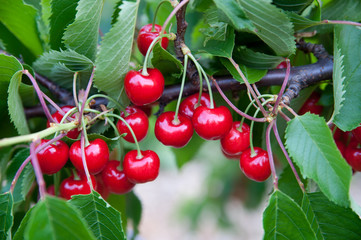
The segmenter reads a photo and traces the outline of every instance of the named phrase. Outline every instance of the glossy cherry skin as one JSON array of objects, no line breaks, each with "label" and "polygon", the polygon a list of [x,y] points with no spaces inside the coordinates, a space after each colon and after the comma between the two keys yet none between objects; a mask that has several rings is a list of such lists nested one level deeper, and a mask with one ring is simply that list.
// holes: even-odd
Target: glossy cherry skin
[{"label": "glossy cherry skin", "polygon": [[234,121],[231,129],[220,141],[222,150],[229,155],[239,155],[250,146],[250,127],[245,123],[242,124],[242,131],[241,133],[238,129],[240,126],[240,121],[236,121],[235,123]]},{"label": "glossy cherry skin", "polygon": [[353,130],[352,131],[353,136],[357,139],[360,144],[361,142],[361,124],[360,126]]},{"label": "glossy cherry skin", "polygon": [[319,115],[321,114],[323,110],[323,106],[317,104],[321,97],[319,93],[315,92],[314,91],[311,95],[305,102],[299,111],[298,114],[301,115],[306,114],[304,113],[308,112]]},{"label": "glossy cherry skin", "polygon": [[348,163],[352,168],[355,171],[361,171],[361,148],[359,143],[355,141],[351,141],[349,145],[347,147],[345,151],[345,158]]},{"label": "glossy cherry skin", "polygon": [[229,132],[232,127],[233,122],[231,113],[228,108],[224,106],[216,107],[213,109],[203,106],[199,106],[195,111],[192,120],[193,126],[198,135],[204,139],[209,140],[217,140],[225,136]]},{"label": "glossy cherry skin", "polygon": [[284,61],[282,62],[276,66],[276,69],[283,69],[287,68],[287,63]]},{"label": "glossy cherry skin", "polygon": [[[162,27],[158,24],[154,24],[154,31],[152,31],[152,24],[147,24],[141,28],[138,34],[137,43],[139,51],[145,56],[149,47],[154,39],[159,36],[159,34],[161,31]],[[162,39],[161,46],[165,49],[167,48],[169,41],[167,37],[163,37]]]},{"label": "glossy cherry skin", "polygon": [[[76,128],[67,132],[67,137],[72,138],[70,139],[75,139],[79,136],[80,132],[77,128]],[[52,115],[53,119],[58,123],[60,123],[63,117],[63,115],[57,111],[53,114]],[[73,108],[75,107],[73,106],[67,105],[60,108],[66,113]],[[50,127],[50,123],[48,120],[47,125],[47,127]]]},{"label": "glossy cherry skin", "polygon": [[178,117],[178,122],[174,121],[175,112],[169,111],[170,112],[165,112],[160,115],[156,121],[154,130],[156,138],[162,143],[167,146],[171,146],[176,148],[180,148],[186,146],[191,139],[193,135],[193,128],[191,120],[187,117],[179,114]]},{"label": "glossy cherry skin", "polygon": [[[136,137],[138,142],[142,140],[146,137],[148,131],[149,125],[149,121],[147,116],[143,111],[138,108],[134,107],[126,107],[125,111],[130,115],[126,116],[125,115],[123,111],[120,116],[124,118],[125,121],[129,124],[133,131]],[[122,134],[126,133],[127,135],[123,137],[127,141],[133,143],[135,142],[133,137],[130,131],[123,121],[119,120],[118,121],[116,126],[117,128],[119,133]]]},{"label": "glossy cherry skin", "polygon": [[150,150],[142,151],[141,150],[142,156],[141,158],[137,158],[137,150],[132,150],[127,153],[124,158],[123,165],[123,170],[129,181],[136,183],[143,183],[152,181],[156,179],[159,173],[160,161],[158,155],[154,152]]},{"label": "glossy cherry skin", "polygon": [[161,72],[157,69],[147,68],[149,76],[142,75],[142,70],[136,71],[132,70],[127,73],[125,77],[124,82],[125,91],[128,97],[133,104],[139,106],[145,105],[154,102],[160,98],[163,92],[164,88],[164,78]]},{"label": "glossy cherry skin", "polygon": [[[192,95],[191,95],[184,99],[181,103],[179,108],[179,112],[184,115],[187,116],[191,119],[192,119],[194,112],[196,108],[195,107],[198,102],[198,100],[199,94],[197,93]],[[210,108],[211,104],[210,103],[210,97],[208,93],[206,93],[202,92],[201,100],[200,102],[200,106],[204,106]],[[216,106],[214,101],[213,100],[214,106]]]},{"label": "glossy cherry skin", "polygon": [[[63,168],[67,161],[69,156],[69,149],[68,145],[64,142],[60,140],[58,140],[42,150],[37,154],[38,161],[42,172],[44,174],[53,174],[59,171]],[[48,142],[50,140],[42,139],[40,144],[44,144]]]},{"label": "glossy cherry skin", "polygon": [[[96,139],[89,142],[91,144],[85,148],[85,155],[88,169],[90,173],[95,175],[103,170],[105,166],[109,159],[109,150],[107,145],[105,141],[101,139]],[[81,152],[81,148],[80,141],[75,141],[71,146],[69,152],[69,157],[71,161],[77,170],[84,173],[84,169],[82,161]]]},{"label": "glossy cherry skin", "polygon": [[[87,179],[85,175],[79,175],[80,179],[77,180],[72,176],[68,178],[64,179],[60,185],[59,192],[60,190],[60,196],[64,198],[69,200],[74,195],[85,194],[89,194],[91,193],[91,189],[87,181]],[[96,182],[95,177],[91,175],[91,180],[94,188],[96,188]]]},{"label": "glossy cherry skin", "polygon": [[271,174],[269,159],[268,155],[266,151],[258,147],[254,147],[254,152],[255,150],[256,155],[252,157],[251,154],[251,149],[249,148],[243,152],[240,158],[240,167],[246,176],[251,179],[258,182],[265,181]]},{"label": "glossy cherry skin", "polygon": [[123,194],[127,193],[131,191],[135,185],[135,184],[129,181],[123,170],[118,169],[120,162],[115,160],[110,160],[107,164],[101,175],[102,177],[103,182],[112,193],[119,194]]}]

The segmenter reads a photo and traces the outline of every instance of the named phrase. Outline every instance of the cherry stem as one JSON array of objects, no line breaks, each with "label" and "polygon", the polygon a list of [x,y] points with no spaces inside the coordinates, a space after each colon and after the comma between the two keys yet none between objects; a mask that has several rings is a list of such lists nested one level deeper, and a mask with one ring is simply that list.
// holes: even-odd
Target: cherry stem
[{"label": "cherry stem", "polygon": [[[171,20],[171,19],[177,12],[179,10],[186,4],[190,1],[188,0],[184,0],[176,6],[174,8],[167,18],[165,22],[163,23],[162,28],[160,35],[162,35],[166,29],[167,26]],[[173,7],[173,4],[172,5]]]},{"label": "cherry stem", "polygon": [[[65,113],[59,124],[63,124],[66,118],[68,120],[70,115],[78,111],[79,110],[75,107],[71,109],[66,113]],[[54,137],[56,137],[59,133],[60,132],[56,132]],[[71,120],[71,122],[75,121],[76,120]]]},{"label": "cherry stem", "polygon": [[[108,117],[107,121],[109,124],[114,130],[116,136],[120,138],[120,135],[116,126]],[[121,144],[120,145],[120,141],[117,141],[117,144],[120,151],[119,155],[119,159],[122,159],[122,156],[121,155],[123,151],[123,148]],[[122,169],[122,167],[120,163],[119,166],[117,168],[120,172]]]},{"label": "cherry stem", "polygon": [[257,104],[260,109],[260,110],[264,116],[265,117],[267,117],[268,114],[267,113],[263,106],[257,97],[257,96],[247,79],[244,75],[239,66],[232,58],[228,58],[229,60],[236,69],[237,71],[240,75],[244,82],[244,83],[251,94],[256,101]]},{"label": "cherry stem", "polygon": [[277,113],[280,102],[283,94],[286,88],[289,79],[291,66],[290,65],[290,60],[288,59],[286,59],[286,63],[287,65],[285,77],[283,83],[279,92],[275,103],[273,109],[272,113],[275,115]]},{"label": "cherry stem", "polygon": [[361,27],[361,23],[354,22],[350,21],[334,20],[324,20],[322,21],[321,22],[321,23],[326,24],[338,24],[351,25]]},{"label": "cherry stem", "polygon": [[113,98],[109,96],[102,94],[95,94],[88,98],[88,99],[86,103],[86,107],[90,103],[92,99],[97,98],[103,98],[107,99],[111,102],[115,104],[119,111],[125,111],[125,107],[119,103]]},{"label": "cherry stem", "polygon": [[106,113],[106,117],[114,117],[122,121],[127,127],[132,135],[133,138],[137,149],[137,158],[141,158],[143,157],[141,152],[140,149],[138,141],[133,130],[130,126],[126,121],[125,119],[115,114],[108,113],[107,115]]},{"label": "cherry stem", "polygon": [[[31,156],[27,157],[29,158],[26,158],[17,171],[12,181],[10,188],[10,192],[13,193],[14,190],[17,182],[22,172],[26,166],[30,161],[31,160]],[[53,143],[59,140],[65,136],[66,134],[64,133],[54,138],[43,144],[42,144],[35,149],[35,154],[36,154]]]},{"label": "cherry stem", "polygon": [[176,108],[175,114],[173,122],[176,126],[177,125],[180,123],[178,117],[179,107],[181,102],[182,96],[183,91],[185,82],[186,75],[188,64],[188,55],[185,55],[184,60],[184,69],[182,77],[182,81],[181,83],[179,95]]},{"label": "cherry stem", "polygon": [[79,72],[75,72],[73,78],[73,95],[75,106],[78,107],[79,105],[79,103],[77,97],[77,93],[76,88],[77,90],[76,84],[78,73]]},{"label": "cherry stem", "polygon": [[273,131],[277,141],[285,156],[291,168],[298,183],[302,191],[305,192],[305,190],[304,185],[295,168],[292,161],[291,160],[280,137],[278,131],[276,121],[275,119],[275,123],[273,126]]},{"label": "cherry stem", "polygon": [[30,156],[32,160],[32,163],[36,177],[39,189],[40,199],[43,200],[44,200],[46,192],[45,182],[43,177],[42,173],[37,156],[36,152],[35,151],[36,144],[39,143],[39,140],[35,140],[37,141],[31,143],[30,146]]},{"label": "cherry stem", "polygon": [[[65,115],[65,112],[50,98],[44,93],[42,91],[42,95],[45,99],[47,101],[57,110],[60,114]],[[70,121],[72,121],[72,119],[70,118],[67,119]],[[54,121],[55,123],[55,118]]]},{"label": "cherry stem", "polygon": [[39,86],[34,78],[29,72],[28,70],[22,70],[22,73],[26,75],[30,80],[31,81],[36,92],[38,96],[40,103],[49,122],[54,122],[54,120],[50,113],[49,109],[45,102],[43,97],[44,93],[41,90]]},{"label": "cherry stem", "polygon": [[266,122],[266,119],[264,118],[256,118],[249,115],[245,113],[240,110],[228,99],[220,88],[217,82],[214,78],[212,78],[213,82],[221,96],[234,111],[243,117],[244,117],[252,121],[259,122]]},{"label": "cherry stem", "polygon": [[159,39],[162,37],[161,34],[160,35],[155,38],[154,38],[147,51],[144,61],[142,72],[141,74],[144,76],[148,76],[149,74],[147,70],[148,59],[153,48]]},{"label": "cherry stem", "polygon": [[89,146],[90,145],[87,134],[86,127],[86,123],[83,115],[82,117],[81,120],[82,118],[81,124],[82,128],[82,132],[84,136],[85,147]]},{"label": "cherry stem", "polygon": [[69,123],[63,124],[56,124],[56,123],[52,126],[41,131],[34,133],[26,135],[13,137],[11,138],[4,138],[0,140],[0,147],[2,147],[20,143],[33,141],[35,139],[41,139],[46,137],[58,131],[66,130],[70,130],[76,127],[76,124],[73,122]]},{"label": "cherry stem", "polygon": [[[210,108],[212,109],[214,108],[213,95],[212,90],[210,84],[210,82],[206,73],[202,67],[198,62],[194,56],[189,52],[187,54],[195,64],[197,67],[198,65],[197,70],[200,69],[201,72],[198,74],[203,74],[204,77],[206,81],[209,94],[210,98]],[[200,85],[200,88],[202,88],[202,85]]]},{"label": "cherry stem", "polygon": [[154,26],[156,21],[157,14],[159,10],[161,5],[164,3],[168,2],[170,1],[165,0],[163,1],[161,1],[158,5],[154,13],[153,21],[152,23],[152,27],[151,31],[153,32],[155,30]]},{"label": "cherry stem", "polygon": [[275,122],[275,120],[272,120],[267,127],[266,132],[266,142],[267,152],[268,154],[271,171],[273,178],[273,182],[275,190],[276,189],[278,189],[278,178],[276,172],[273,156],[272,151],[270,139],[270,132]]},{"label": "cherry stem", "polygon": [[298,117],[298,115],[292,108],[285,104],[281,102],[280,103],[281,106],[286,108],[290,113],[296,117]]},{"label": "cherry stem", "polygon": [[83,128],[83,131],[81,133],[81,137],[80,141],[81,147],[81,152],[82,162],[85,174],[86,174],[87,179],[88,183],[92,191],[94,188],[91,179],[89,171],[87,165],[85,151],[85,144],[87,139],[86,137],[86,133]]},{"label": "cherry stem", "polygon": [[90,91],[94,76],[95,70],[95,65],[94,67],[91,74],[87,87],[84,93],[84,96],[81,102],[82,102],[81,108],[79,112],[80,112],[78,121],[81,122],[83,119],[83,113],[85,108],[86,100],[88,97]]},{"label": "cherry stem", "polygon": [[88,120],[88,125],[93,122],[97,120],[99,118],[112,111],[114,110],[112,109],[110,109],[106,111],[101,112],[97,110],[91,109],[85,109],[86,112],[92,112],[97,114],[96,116],[89,121]]},{"label": "cherry stem", "polygon": [[199,69],[199,65],[196,64],[197,72],[198,70],[199,82],[199,87],[200,85],[198,100],[197,105],[196,103],[195,108],[199,107],[201,105],[201,101],[203,88],[203,79],[200,68]]}]

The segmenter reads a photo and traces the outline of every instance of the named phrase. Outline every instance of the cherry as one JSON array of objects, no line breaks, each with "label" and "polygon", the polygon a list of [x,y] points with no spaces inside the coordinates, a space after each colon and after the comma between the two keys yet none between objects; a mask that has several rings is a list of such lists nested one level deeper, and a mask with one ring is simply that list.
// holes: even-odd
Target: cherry
[{"label": "cherry", "polygon": [[335,140],[336,145],[343,157],[345,157],[346,150],[346,146],[344,142],[340,140],[335,139],[337,140]]},{"label": "cherry", "polygon": [[234,121],[231,130],[220,140],[222,149],[224,152],[230,155],[239,155],[250,146],[250,127],[245,123],[242,124],[242,131],[241,133],[238,129],[240,126],[240,121],[236,121],[235,123]]},{"label": "cherry", "polygon": [[195,130],[199,136],[207,140],[216,140],[221,138],[229,132],[232,127],[233,122],[231,113],[228,108],[224,106],[216,107],[212,109],[204,106],[199,106],[194,112],[192,119],[193,125]]},{"label": "cherry", "polygon": [[345,158],[348,163],[352,168],[353,170],[357,171],[361,171],[361,149],[359,143],[355,141],[351,141],[345,151]]},{"label": "cherry", "polygon": [[[159,34],[161,31],[162,27],[158,24],[154,24],[154,31],[152,31],[152,24],[147,24],[141,28],[138,34],[137,43],[139,51],[145,56],[149,47],[154,39],[159,36]],[[165,37],[162,38],[161,46],[165,49],[167,48],[169,40]]]},{"label": "cherry", "polygon": [[117,194],[124,194],[132,190],[135,185],[135,184],[129,181],[123,170],[118,170],[118,169],[120,162],[115,160],[110,160],[107,164],[101,175],[104,183],[111,192]]},{"label": "cherry", "polygon": [[[179,108],[179,112],[184,115],[190,117],[188,118],[192,118],[196,107],[195,107],[198,102],[198,100],[199,94],[197,93],[192,95],[191,95],[184,99],[181,103]],[[211,104],[210,103],[210,97],[208,93],[206,93],[202,92],[201,98],[200,105],[203,106],[210,108]],[[214,102],[214,106],[215,106],[215,102],[213,101]]]},{"label": "cherry", "polygon": [[[125,115],[123,111],[120,115],[128,124],[129,124],[133,131],[136,137],[138,142],[142,140],[146,137],[148,131],[149,123],[147,115],[141,110],[139,108],[133,107],[126,107],[125,111],[130,115],[126,116]],[[118,130],[120,134],[126,133],[128,135],[124,136],[125,140],[129,142],[134,143],[134,139],[129,129],[125,124],[123,121],[119,120],[116,125]]]},{"label": "cherry", "polygon": [[282,62],[276,66],[276,69],[286,69],[287,68],[287,64],[286,61],[284,61]]},{"label": "cherry", "polygon": [[237,155],[231,155],[227,153],[222,149],[221,150],[222,153],[226,158],[231,159],[239,159],[241,154]]},{"label": "cherry", "polygon": [[164,78],[161,72],[157,69],[147,68],[148,75],[142,75],[142,70],[136,71],[132,70],[127,73],[125,77],[124,82],[125,91],[131,102],[136,105],[139,106],[145,105],[153,102],[159,99],[163,93],[164,87]]},{"label": "cherry", "polygon": [[[51,144],[39,152],[37,155],[38,160],[42,173],[47,174],[53,174],[59,171],[63,168],[67,161],[69,156],[69,149],[68,145],[64,142],[60,140],[57,141]],[[48,142],[50,140],[42,139],[40,144],[44,144]]]},{"label": "cherry", "polygon": [[150,150],[141,151],[142,157],[138,157],[138,153],[137,150],[132,150],[127,153],[124,158],[123,165],[123,170],[129,181],[136,183],[143,183],[155,180],[157,177],[159,172],[160,162],[158,155],[154,152]]},{"label": "cherry", "polygon": [[103,172],[103,171],[99,174],[95,175],[96,182],[95,191],[96,191],[101,195],[103,199],[107,199],[110,193],[110,191],[109,189],[105,184],[102,179],[101,173]]},{"label": "cherry", "polygon": [[[69,200],[74,195],[85,194],[89,194],[91,193],[91,189],[87,181],[87,179],[84,174],[80,174],[79,177],[81,179],[76,179],[73,175],[68,178],[64,179],[60,185],[59,192],[60,190],[60,196],[64,198]],[[91,175],[91,179],[94,189],[96,186],[96,182],[95,177]]]},{"label": "cherry", "polygon": [[[80,131],[76,128],[67,132],[67,137],[71,138],[72,139],[76,139],[79,135]],[[52,115],[53,119],[58,123],[60,123],[64,115],[63,115],[58,111],[53,114]],[[67,105],[60,108],[65,112],[63,113],[66,113],[73,108],[75,107],[73,106]],[[50,127],[50,122],[48,120],[47,124],[47,127]]]},{"label": "cherry", "polygon": [[[90,144],[85,149],[85,156],[88,169],[91,174],[96,174],[102,171],[109,159],[109,150],[107,145],[105,141],[101,139],[96,139],[89,142]],[[82,160],[81,149],[80,141],[75,141],[71,146],[69,152],[69,156],[71,161],[77,170],[84,173],[84,169]]]},{"label": "cherry", "polygon": [[47,187],[46,192],[50,195],[55,196],[55,186],[53,185],[49,185],[51,186]]},{"label": "cherry", "polygon": [[352,131],[353,136],[357,139],[360,144],[361,142],[361,124],[360,126],[356,128],[353,130]]},{"label": "cherry", "polygon": [[152,113],[152,108],[151,104],[149,105],[138,106],[138,108],[144,112],[147,116],[148,117],[150,117]]},{"label": "cherry", "polygon": [[156,138],[162,143],[167,146],[172,146],[178,148],[184,147],[191,140],[193,133],[193,128],[191,120],[185,116],[182,115],[178,115],[178,122],[176,122],[174,118],[175,116],[175,112],[168,111],[170,112],[165,112],[160,115],[156,121],[154,130]]},{"label": "cherry", "polygon": [[299,115],[302,115],[306,113],[307,112],[320,115],[321,114],[323,110],[323,106],[317,104],[321,97],[319,93],[315,92],[313,92],[309,98],[308,98],[299,111]]},{"label": "cherry", "polygon": [[271,174],[271,172],[268,155],[266,151],[258,147],[254,147],[254,150],[256,154],[255,156],[250,155],[252,154],[250,147],[242,153],[240,160],[240,167],[246,176],[251,179],[255,181],[260,181],[258,182],[265,181]]}]

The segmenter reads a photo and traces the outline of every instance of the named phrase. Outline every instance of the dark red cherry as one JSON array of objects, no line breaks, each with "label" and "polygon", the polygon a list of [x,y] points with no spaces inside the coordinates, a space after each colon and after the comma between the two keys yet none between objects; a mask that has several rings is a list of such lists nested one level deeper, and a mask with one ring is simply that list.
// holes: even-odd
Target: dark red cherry
[{"label": "dark red cherry", "polygon": [[[67,132],[67,136],[72,139],[76,139],[79,135],[80,131],[76,128]],[[63,115],[58,111],[53,114],[52,115],[53,119],[58,123],[60,123],[63,117]],[[67,105],[60,108],[65,112],[63,113],[66,113],[73,108],[75,107],[73,106]],[[48,120],[47,124],[47,127],[50,127],[50,122]],[[65,120],[65,123],[69,121]]]},{"label": "dark red cherry", "polygon": [[234,122],[230,131],[220,140],[222,149],[224,152],[230,155],[239,155],[250,146],[250,127],[245,123],[242,124],[242,131],[238,130],[240,126],[240,121],[235,121],[237,122]]},{"label": "dark red cherry", "polygon": [[321,114],[323,110],[323,106],[317,104],[319,101],[321,96],[320,95],[318,92],[313,92],[309,98],[308,98],[299,111],[299,115],[302,115],[308,112],[319,115]]},{"label": "dark red cherry", "polygon": [[[87,179],[85,175],[79,174],[79,179],[75,179],[74,176],[64,179],[60,185],[59,192],[60,190],[60,196],[64,198],[69,200],[74,195],[85,194],[89,194],[91,193],[91,189],[87,181]],[[96,182],[95,177],[91,175],[91,180],[94,188],[96,188]]]},{"label": "dark red cherry", "polygon": [[[101,139],[96,139],[89,142],[90,144],[85,149],[85,156],[88,169],[91,174],[96,174],[102,171],[109,159],[109,150],[107,145],[105,141]],[[81,148],[80,141],[76,141],[71,145],[69,153],[69,157],[71,161],[77,170],[84,173],[84,169],[81,154]]]},{"label": "dark red cherry", "polygon": [[227,159],[231,159],[236,160],[236,159],[239,160],[240,159],[240,155],[242,154],[236,155],[231,155],[227,153],[221,148],[222,153]]},{"label": "dark red cherry", "polygon": [[345,151],[345,158],[348,163],[352,168],[355,171],[361,171],[361,149],[360,144],[356,141],[351,141],[349,145],[347,147]]},{"label": "dark red cherry", "polygon": [[193,133],[193,128],[191,120],[187,117],[179,114],[177,123],[174,119],[175,112],[168,111],[170,112],[165,112],[160,115],[156,121],[154,130],[156,138],[162,143],[167,146],[172,146],[178,148],[184,147],[191,140]]},{"label": "dark red cherry", "polygon": [[[179,108],[179,112],[184,115],[187,116],[191,119],[192,119],[194,112],[196,108],[195,107],[198,102],[198,100],[199,94],[197,93],[192,95],[191,95],[184,99],[181,103]],[[210,103],[210,97],[208,93],[206,93],[202,92],[201,101],[200,100],[200,105],[203,106],[210,108],[211,104]],[[216,106],[214,101],[213,100],[214,106]]]},{"label": "dark red cherry", "polygon": [[163,92],[164,88],[164,78],[161,72],[157,69],[148,68],[147,70],[149,75],[148,76],[142,75],[142,70],[136,71],[132,70],[127,73],[125,77],[124,82],[125,91],[128,97],[133,104],[139,106],[145,105],[154,102],[160,98]]},{"label": "dark red cherry", "polygon": [[357,139],[360,144],[361,142],[361,124],[360,126],[353,130],[352,131],[353,136]]},{"label": "dark red cherry", "polygon": [[123,170],[129,181],[136,183],[143,183],[155,180],[157,177],[159,172],[160,162],[158,155],[154,152],[150,150],[141,151],[142,157],[138,157],[137,150],[132,150],[127,153],[124,158],[123,165]]},{"label": "dark red cherry", "polygon": [[287,68],[287,64],[286,61],[284,61],[282,62],[276,66],[276,69],[286,69]]},{"label": "dark red cherry", "polygon": [[50,185],[49,188],[48,186],[46,190],[47,194],[54,196],[55,196],[55,186],[54,185]]},{"label": "dark red cherry", "polygon": [[115,160],[110,160],[107,164],[101,175],[104,183],[111,192],[117,194],[123,194],[127,193],[132,190],[135,185],[134,183],[130,182],[123,171],[118,169],[120,162]]},{"label": "dark red cherry", "polygon": [[[126,107],[125,111],[130,115],[126,116],[125,115],[123,111],[120,115],[120,116],[124,118],[127,123],[129,124],[133,131],[136,137],[138,142],[142,140],[146,137],[148,131],[149,123],[148,117],[146,115],[143,111],[138,108],[134,107]],[[116,126],[120,134],[126,133],[127,135],[123,138],[127,141],[133,143],[135,142],[133,137],[130,131],[123,121],[119,120],[118,121]]]},{"label": "dark red cherry", "polygon": [[[154,39],[159,36],[159,34],[161,31],[162,27],[158,24],[154,24],[154,31],[152,31],[152,24],[147,24],[141,28],[138,34],[137,43],[139,51],[145,56],[149,47]],[[162,39],[161,46],[165,49],[167,48],[168,44],[169,41],[167,37],[163,37]]]},{"label": "dark red cherry", "polygon": [[232,127],[233,122],[231,113],[228,108],[224,106],[216,107],[213,109],[203,106],[201,106],[196,109],[192,118],[193,126],[198,135],[204,139],[209,140],[216,140],[221,138],[229,132]]},{"label": "dark red cherry", "polygon": [[346,146],[344,142],[340,140],[335,139],[337,140],[335,140],[336,145],[343,157],[345,157],[346,150]]},{"label": "dark red cherry", "polygon": [[255,181],[260,181],[258,182],[264,181],[271,175],[271,171],[270,166],[269,159],[268,155],[266,151],[258,147],[254,147],[255,155],[251,157],[251,149],[249,148],[242,153],[240,160],[240,167],[246,176],[251,179]]},{"label": "dark red cherry", "polygon": [[[68,145],[64,142],[60,140],[57,141],[51,144],[39,152],[37,155],[38,160],[42,173],[47,174],[53,174],[59,171],[63,168],[67,161],[69,156],[69,149]],[[42,139],[40,144],[44,144],[48,142],[50,140]]]},{"label": "dark red cherry", "polygon": [[96,175],[95,176],[96,184],[95,191],[96,191],[101,195],[103,199],[107,199],[108,198],[110,194],[110,190],[109,189],[104,183],[101,175],[104,170],[102,172]]}]

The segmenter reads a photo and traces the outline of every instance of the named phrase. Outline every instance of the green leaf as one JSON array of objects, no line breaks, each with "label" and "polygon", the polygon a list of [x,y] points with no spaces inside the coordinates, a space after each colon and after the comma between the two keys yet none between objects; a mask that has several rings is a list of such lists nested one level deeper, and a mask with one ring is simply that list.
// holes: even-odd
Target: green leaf
[{"label": "green leaf", "polygon": [[6,26],[9,31],[15,35],[18,40],[24,44],[35,56],[40,55],[43,51],[42,45],[38,36],[37,31],[36,20],[37,10],[31,6],[24,4],[22,0],[14,0],[10,1],[4,0],[0,0],[0,21]]},{"label": "green leaf", "polygon": [[361,1],[347,0],[335,0],[331,1],[322,8],[322,19],[335,20],[344,20],[355,21],[357,22],[361,20],[361,14],[360,16],[361,8]]},{"label": "green leaf", "polygon": [[75,72],[79,72],[77,82],[80,88],[85,88],[89,80],[93,65],[92,61],[86,57],[74,51],[69,49],[64,51],[52,51],[45,53],[39,58],[34,62],[33,67],[36,72],[50,79],[56,83],[60,86],[69,90],[72,90],[73,84],[73,76]]},{"label": "green leaf", "polygon": [[21,222],[13,238],[13,240],[23,240],[25,239],[25,235],[24,234],[28,223],[33,211],[35,207],[32,207],[27,211],[25,215],[21,221]]},{"label": "green leaf", "polygon": [[361,30],[353,26],[339,25],[341,26],[335,26],[334,59],[334,71],[333,75],[334,91],[334,99],[335,97],[333,122],[343,131],[349,131],[357,127],[361,121],[361,104],[354,104],[361,102],[361,95],[359,91],[361,88],[361,46],[359,43],[359,39],[361,39]]},{"label": "green leaf", "polygon": [[118,21],[113,26],[109,32],[103,38],[95,64],[96,66],[94,82],[95,86],[101,91],[105,92],[110,96],[118,100],[120,100],[123,89],[123,80],[125,75],[128,71],[134,37],[135,25],[139,2],[139,0],[136,2],[125,2],[120,6],[121,10],[118,17]]},{"label": "green leaf", "polygon": [[167,51],[160,46],[160,43],[157,43],[154,47],[153,51],[152,64],[154,67],[161,71],[166,81],[166,82],[170,82],[170,78],[179,78],[182,74],[183,70],[183,66],[181,61],[180,61],[175,57]]},{"label": "green leaf", "polygon": [[321,22],[315,21],[309,19],[299,15],[293,12],[287,12],[287,14],[293,24],[294,27],[294,31],[297,31],[308,28],[309,27],[316,26],[322,24]]},{"label": "green leaf", "polygon": [[12,214],[13,208],[13,201],[12,196],[9,192],[5,194],[1,194],[0,197],[0,239],[7,239],[8,235],[9,232],[13,224],[13,212]]},{"label": "green leaf", "polygon": [[68,26],[64,33],[63,39],[66,47],[71,49],[85,56],[94,61],[96,55],[98,40],[98,34],[103,4],[103,0],[79,0],[77,8],[76,7],[77,13],[74,22]]},{"label": "green leaf", "polygon": [[296,117],[288,123],[288,126],[286,132],[286,146],[288,149],[289,153],[300,169],[303,176],[313,179],[318,185],[323,193],[332,201],[341,206],[349,206],[350,202],[348,193],[351,179],[351,168],[342,157],[333,139],[331,132],[323,118],[313,114],[307,113],[306,114]]},{"label": "green leaf", "polygon": [[204,140],[197,135],[195,133],[192,138],[188,144],[185,147],[181,148],[171,148],[171,149],[175,156],[178,168],[180,168],[185,164],[191,160],[193,159],[193,158],[198,152],[201,146],[204,142]]},{"label": "green leaf", "polygon": [[276,189],[271,196],[268,205],[263,214],[263,225],[265,233],[264,238],[265,240],[270,239],[280,239],[299,240],[297,239],[306,240],[315,239],[315,234],[312,229],[309,222],[307,221],[306,216],[302,210],[291,198],[280,191]]},{"label": "green leaf", "polygon": [[[249,68],[243,65],[239,65],[240,68],[243,73],[249,82],[252,83],[258,82],[260,80],[266,75],[267,71],[268,70],[264,70]],[[222,64],[224,65],[231,74],[233,78],[241,83],[243,83],[244,82],[242,78],[236,69],[228,59],[227,60],[222,58],[223,59],[220,59]]]},{"label": "green leaf", "polygon": [[81,213],[83,217],[90,227],[92,231],[97,239],[125,239],[124,233],[122,228],[121,217],[120,213],[108,204],[98,193],[93,191],[91,194],[85,195],[76,195],[68,202],[82,212]]},{"label": "green leaf", "polygon": [[55,239],[59,240],[80,239],[96,239],[77,210],[64,200],[50,196],[46,196],[44,200],[39,201],[34,208],[31,215],[25,230],[25,239],[31,240],[34,239]]},{"label": "green leaf", "polygon": [[210,8],[204,13],[204,20],[207,27],[199,30],[205,35],[205,37],[204,46],[210,39],[221,41],[225,41],[226,37],[227,28],[228,24],[220,21],[220,20],[218,16],[218,9],[214,6]]},{"label": "green leaf", "polygon": [[292,24],[286,14],[278,8],[266,0],[239,0],[247,16],[252,22],[256,29],[254,33],[260,38],[269,46],[273,49],[276,54],[280,56],[288,56],[294,53],[296,49],[294,38],[294,33]]},{"label": "green leaf", "polygon": [[206,43],[205,47],[201,49],[201,51],[205,51],[215,56],[224,57],[228,58],[232,57],[232,54],[235,42],[235,34],[233,28],[229,27],[227,27],[227,31],[225,41],[210,40]]},{"label": "green leaf", "polygon": [[50,45],[52,49],[57,50],[63,49],[66,47],[62,41],[63,35],[65,31],[66,26],[67,26],[74,21],[76,13],[76,9],[78,2],[77,0],[51,0],[51,6],[52,12],[50,18]]},{"label": "green leaf", "polygon": [[312,223],[312,227],[316,234],[318,240],[327,240],[332,239],[336,240],[341,239],[354,240],[361,239],[361,221],[357,214],[356,214],[350,209],[341,207],[329,201],[323,194],[319,192],[309,193],[305,195],[303,200],[302,207],[307,217],[309,222]]},{"label": "green leaf", "polygon": [[24,135],[30,133],[27,123],[21,98],[19,93],[19,89],[23,75],[21,70],[18,70],[13,76],[10,81],[9,87],[8,90],[8,109],[10,116],[11,120],[14,124],[15,127],[20,135]]},{"label": "green leaf", "polygon": [[234,58],[237,62],[249,67],[256,69],[273,69],[277,67],[277,65],[284,61],[284,58],[282,57],[270,55],[254,51],[245,47],[246,46],[241,46],[236,49],[233,54]]},{"label": "green leaf", "polygon": [[273,4],[280,8],[281,8],[286,11],[289,11],[296,12],[300,13],[311,4],[312,4],[313,0],[272,0]]},{"label": "green leaf", "polygon": [[217,8],[221,10],[225,16],[228,23],[229,22],[232,26],[232,27],[239,31],[242,30],[250,31],[254,31],[255,28],[252,23],[246,16],[244,12],[237,1],[238,0],[213,0],[217,7]]},{"label": "green leaf", "polygon": [[[303,197],[303,193],[300,187],[290,166],[286,166],[288,167],[285,167],[279,178],[279,189],[290,197],[299,205],[301,205]],[[303,181],[303,182],[306,187],[305,181]],[[303,180],[302,178],[301,181]]]}]

